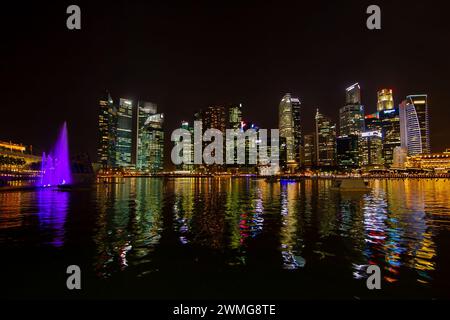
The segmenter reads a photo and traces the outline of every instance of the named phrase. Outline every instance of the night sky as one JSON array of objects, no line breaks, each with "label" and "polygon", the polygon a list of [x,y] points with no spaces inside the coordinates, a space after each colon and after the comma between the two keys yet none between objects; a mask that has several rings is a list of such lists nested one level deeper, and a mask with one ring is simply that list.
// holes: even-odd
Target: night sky
[{"label": "night sky", "polygon": [[[168,141],[172,131],[183,119],[192,120],[193,111],[212,105],[243,104],[244,118],[267,128],[276,128],[278,121],[278,103],[287,91],[301,99],[304,133],[312,131],[315,108],[337,120],[338,110],[344,103],[345,88],[358,81],[362,88],[362,100],[368,114],[376,110],[376,90],[386,87],[393,89],[396,105],[408,94],[428,93],[429,99],[432,151],[440,151],[449,146],[450,92],[450,30],[445,2],[427,1],[414,2],[410,1],[316,1],[304,2],[258,1],[195,1],[190,3],[106,2],[57,1],[33,3],[21,2],[13,7],[2,4],[0,27],[2,35],[0,140],[8,140],[34,146],[35,150],[47,150],[56,136],[58,128],[64,120],[68,121],[72,153],[87,152],[95,159],[96,150],[98,101],[107,88],[116,100],[121,97],[155,102],[166,117],[165,131]],[[371,4],[379,4],[382,12],[382,30],[371,31],[366,28],[366,7]],[[66,29],[66,7],[71,4],[79,4],[82,15],[80,32]]]}]

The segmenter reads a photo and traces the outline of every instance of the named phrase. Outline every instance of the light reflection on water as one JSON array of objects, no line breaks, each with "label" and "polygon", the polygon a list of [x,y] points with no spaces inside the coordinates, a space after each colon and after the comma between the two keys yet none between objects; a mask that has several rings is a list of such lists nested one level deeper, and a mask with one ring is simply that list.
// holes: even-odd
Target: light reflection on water
[{"label": "light reflection on water", "polygon": [[437,271],[448,272],[437,267],[438,250],[435,241],[440,232],[450,230],[450,196],[448,190],[449,182],[444,180],[371,180],[372,192],[365,194],[348,194],[329,191],[331,180],[308,180],[291,183],[268,183],[263,180],[242,179],[150,178],[131,179],[119,179],[114,183],[99,184],[89,191],[89,212],[78,212],[79,194],[46,190],[37,192],[0,193],[0,245],[5,246],[12,244],[25,246],[33,241],[35,245],[64,247],[66,240],[76,243],[77,239],[70,239],[66,229],[71,228],[68,218],[74,215],[93,217],[91,235],[71,233],[73,237],[92,237],[94,242],[92,262],[98,278],[108,278],[124,271],[132,272],[139,276],[180,267],[187,272],[196,268],[212,269],[257,268],[295,272],[318,266],[339,267],[355,279],[364,279],[366,265],[377,264],[382,268],[384,280],[394,285],[406,277],[420,286],[427,286],[432,282]]}]

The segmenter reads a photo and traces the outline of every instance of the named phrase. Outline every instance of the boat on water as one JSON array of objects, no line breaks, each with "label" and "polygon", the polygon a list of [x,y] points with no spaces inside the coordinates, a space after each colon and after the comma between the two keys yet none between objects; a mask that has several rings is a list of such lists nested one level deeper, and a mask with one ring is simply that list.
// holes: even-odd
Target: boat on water
[{"label": "boat on water", "polygon": [[369,182],[362,179],[335,179],[332,183],[330,190],[336,191],[353,192],[367,192],[371,190],[371,188],[368,183]]}]

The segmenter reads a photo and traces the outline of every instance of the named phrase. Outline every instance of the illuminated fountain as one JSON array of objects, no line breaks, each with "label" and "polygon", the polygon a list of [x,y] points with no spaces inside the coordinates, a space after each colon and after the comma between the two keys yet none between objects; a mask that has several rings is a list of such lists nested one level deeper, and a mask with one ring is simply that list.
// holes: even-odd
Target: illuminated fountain
[{"label": "illuminated fountain", "polygon": [[41,179],[38,183],[39,186],[46,187],[65,185],[71,184],[72,180],[69,156],[68,141],[67,126],[66,122],[64,122],[53,150],[47,155],[44,153],[42,157],[42,163],[41,167],[42,175]]}]

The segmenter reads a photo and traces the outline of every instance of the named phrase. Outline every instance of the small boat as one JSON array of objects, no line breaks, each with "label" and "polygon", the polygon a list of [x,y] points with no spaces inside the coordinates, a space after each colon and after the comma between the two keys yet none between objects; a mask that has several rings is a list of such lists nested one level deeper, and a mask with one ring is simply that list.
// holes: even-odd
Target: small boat
[{"label": "small boat", "polygon": [[333,183],[329,190],[337,191],[352,192],[366,192],[371,190],[371,188],[368,184],[368,182],[363,179],[337,179],[333,180]]}]

